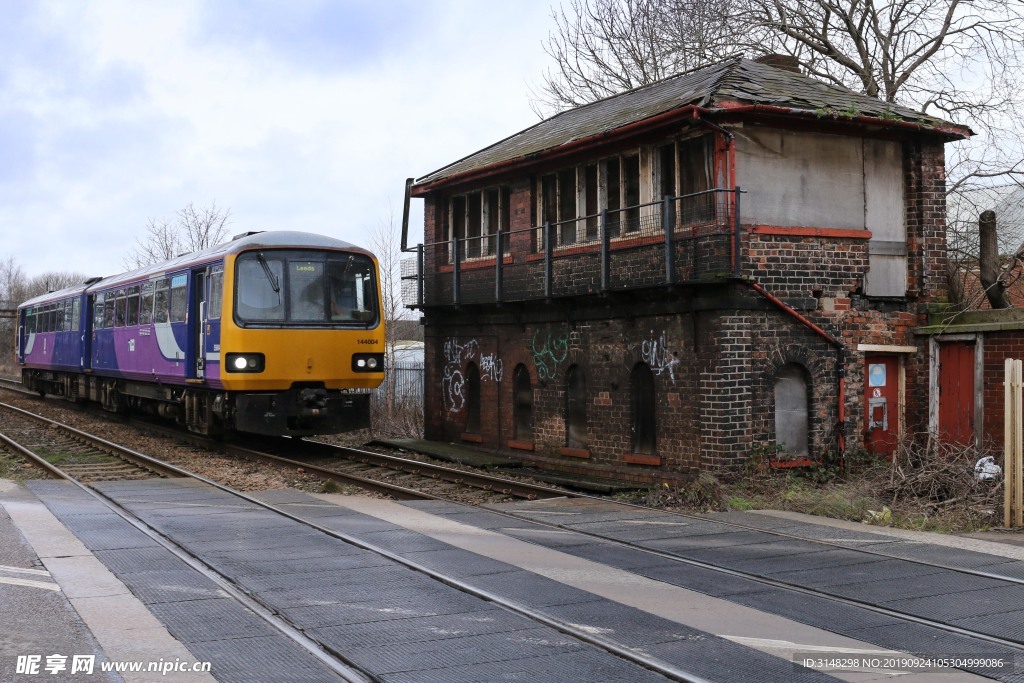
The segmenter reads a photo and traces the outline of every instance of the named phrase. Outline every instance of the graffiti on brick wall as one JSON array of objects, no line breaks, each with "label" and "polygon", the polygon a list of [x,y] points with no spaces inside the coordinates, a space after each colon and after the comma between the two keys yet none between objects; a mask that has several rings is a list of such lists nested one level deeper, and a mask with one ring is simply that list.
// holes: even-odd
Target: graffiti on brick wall
[{"label": "graffiti on brick wall", "polygon": [[443,345],[445,364],[442,370],[442,397],[448,413],[460,412],[465,404],[466,398],[464,394],[465,380],[462,369],[467,362],[474,360],[478,362],[481,381],[492,381],[501,382],[503,378],[503,362],[495,353],[481,354],[476,338],[462,342],[457,338],[448,338]]},{"label": "graffiti on brick wall", "polygon": [[501,382],[503,377],[503,364],[500,358],[493,354],[481,355],[480,364],[481,379]]},{"label": "graffiti on brick wall", "polygon": [[569,335],[567,330],[542,335],[540,329],[533,334],[531,350],[539,379],[553,379],[556,374],[557,365],[566,359],[568,354],[569,342]]},{"label": "graffiti on brick wall", "polygon": [[449,413],[459,412],[465,404],[465,398],[463,394],[463,389],[465,382],[461,370],[446,366],[443,371],[442,376],[442,393],[445,405]]},{"label": "graffiti on brick wall", "polygon": [[660,338],[644,340],[641,345],[641,358],[650,368],[654,374],[659,375],[667,373],[673,383],[675,379],[675,369],[680,361],[670,349],[665,331],[661,333]]}]

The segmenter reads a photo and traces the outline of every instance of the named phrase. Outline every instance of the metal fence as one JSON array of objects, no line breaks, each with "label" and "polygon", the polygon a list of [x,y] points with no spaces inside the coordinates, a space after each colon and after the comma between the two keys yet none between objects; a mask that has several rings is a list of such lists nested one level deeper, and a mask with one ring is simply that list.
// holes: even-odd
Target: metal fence
[{"label": "metal fence", "polygon": [[424,368],[422,362],[411,362],[405,361],[386,367],[384,380],[380,386],[372,392],[371,403],[375,431],[389,435],[400,436],[418,437],[422,435],[423,422]]},{"label": "metal fence", "polygon": [[715,190],[619,209],[514,231],[459,238],[417,246],[414,258],[404,259],[402,266],[403,302],[409,307],[520,301],[589,294],[712,278],[740,273],[739,204],[741,189]]}]

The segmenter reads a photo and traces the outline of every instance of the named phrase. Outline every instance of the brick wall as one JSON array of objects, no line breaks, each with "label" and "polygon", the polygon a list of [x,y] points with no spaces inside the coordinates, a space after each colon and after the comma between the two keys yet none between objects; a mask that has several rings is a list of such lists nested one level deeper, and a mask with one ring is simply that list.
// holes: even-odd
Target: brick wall
[{"label": "brick wall", "polygon": [[[507,449],[514,438],[513,379],[516,366],[526,367],[533,387],[533,440],[517,453],[546,467],[644,482],[687,477],[700,468],[730,468],[741,464],[754,448],[775,442],[774,385],[780,369],[793,362],[806,369],[810,394],[809,439],[811,455],[818,458],[836,446],[838,412],[837,349],[741,282],[698,286],[652,314],[631,311],[629,293],[616,294],[619,308],[601,314],[600,261],[585,249],[552,265],[555,290],[568,289],[576,297],[547,300],[535,296],[545,274],[536,251],[537,230],[513,233],[511,254],[504,266],[506,300],[525,300],[510,308],[435,309],[427,315],[426,438],[457,441],[466,437],[465,376],[471,363],[480,371],[481,430],[468,438],[489,448]],[[927,426],[929,369],[925,343],[914,337],[913,328],[923,324],[928,304],[946,300],[944,160],[940,142],[912,141],[904,144],[909,296],[895,300],[872,300],[863,296],[863,280],[868,264],[868,240],[834,231],[813,235],[744,230],[744,272],[844,344],[846,358],[846,435],[849,449],[863,447],[865,354],[857,345],[917,347],[919,353],[902,355],[906,376],[906,428],[915,432]],[[657,457],[634,457],[631,430],[630,373],[638,361],[652,366],[656,391]],[[654,242],[623,247],[612,254],[613,289],[647,286],[647,292],[663,292],[664,244]],[[731,242],[721,234],[696,232],[676,242],[676,262],[681,279],[727,274]],[[587,449],[566,450],[566,372],[574,364],[586,375]],[[513,231],[533,225],[533,187],[529,177],[514,180],[510,199]],[[493,269],[465,267],[463,304],[473,304],[473,290],[485,298],[494,294]],[[444,211],[428,197],[425,234],[439,234]],[[437,274],[437,290],[450,295],[451,272]],[[440,249],[434,261],[448,265]]]},{"label": "brick wall", "polygon": [[989,452],[1001,453],[1004,445],[1004,414],[1005,396],[1004,391],[1005,359],[1024,359],[1024,330],[1009,330],[997,332],[988,332],[984,334],[983,349],[984,358],[983,367],[983,390],[984,407],[982,445]]}]

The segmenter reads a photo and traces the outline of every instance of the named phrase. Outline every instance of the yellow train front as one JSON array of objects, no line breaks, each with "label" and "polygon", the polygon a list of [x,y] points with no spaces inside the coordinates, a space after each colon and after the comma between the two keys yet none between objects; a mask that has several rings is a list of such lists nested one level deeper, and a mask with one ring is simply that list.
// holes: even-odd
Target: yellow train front
[{"label": "yellow train front", "polygon": [[[217,272],[209,270],[208,303],[198,302],[197,312],[205,326],[196,342],[206,353],[202,383],[212,390],[212,403],[185,410],[193,421],[206,421],[211,417],[237,431],[295,436],[336,433],[370,426],[370,393],[384,378],[384,334],[377,262],[369,252],[329,238],[288,232],[255,234],[236,239],[224,257],[220,323],[208,313],[217,307]],[[216,405],[218,394],[226,405]]]}]

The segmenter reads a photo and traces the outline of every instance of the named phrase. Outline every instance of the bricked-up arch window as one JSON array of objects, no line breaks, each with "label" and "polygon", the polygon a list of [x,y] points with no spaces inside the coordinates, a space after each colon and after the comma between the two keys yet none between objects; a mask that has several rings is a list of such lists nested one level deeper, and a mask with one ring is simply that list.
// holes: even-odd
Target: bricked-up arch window
[{"label": "bricked-up arch window", "polygon": [[802,365],[795,363],[789,363],[780,369],[776,377],[774,387],[776,445],[783,448],[791,455],[807,455],[809,450],[809,388],[808,373]]},{"label": "bricked-up arch window", "polygon": [[631,415],[632,447],[634,453],[650,455],[656,453],[656,413],[655,390],[653,374],[649,366],[644,363],[637,363],[631,372],[630,383]]},{"label": "bricked-up arch window", "polygon": [[465,402],[467,413],[466,433],[474,434],[478,434],[480,430],[481,418],[480,375],[478,367],[474,363],[470,363],[466,369],[464,390],[465,392]]},{"label": "bricked-up arch window", "polygon": [[584,372],[578,365],[572,365],[568,370],[566,376],[566,409],[565,413],[566,435],[566,443],[569,448],[586,449],[588,445],[587,430],[587,415],[586,384]]},{"label": "bricked-up arch window", "polygon": [[515,367],[513,383],[513,414],[515,439],[519,441],[533,441],[533,390],[529,372],[525,365],[521,364]]}]

